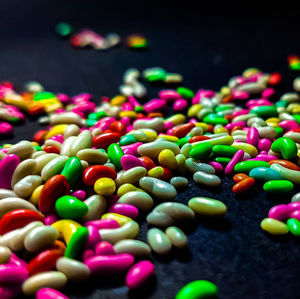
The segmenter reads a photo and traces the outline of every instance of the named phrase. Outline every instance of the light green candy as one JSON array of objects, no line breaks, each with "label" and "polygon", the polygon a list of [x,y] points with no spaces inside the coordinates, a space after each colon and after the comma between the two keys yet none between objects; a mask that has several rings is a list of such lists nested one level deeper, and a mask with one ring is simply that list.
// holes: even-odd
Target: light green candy
[{"label": "light green candy", "polygon": [[175,299],[197,299],[217,297],[218,295],[218,290],[217,286],[213,283],[209,281],[203,280],[198,280],[189,283],[179,290],[179,291],[176,295]]}]

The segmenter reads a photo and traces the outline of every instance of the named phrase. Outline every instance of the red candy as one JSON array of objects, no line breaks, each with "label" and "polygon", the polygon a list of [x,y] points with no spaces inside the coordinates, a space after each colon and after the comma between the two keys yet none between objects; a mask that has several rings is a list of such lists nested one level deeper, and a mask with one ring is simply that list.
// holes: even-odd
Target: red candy
[{"label": "red candy", "polygon": [[152,159],[146,156],[143,156],[139,158],[144,164],[144,165],[147,170],[148,171],[153,168],[157,166],[153,161]]},{"label": "red candy", "polygon": [[172,135],[177,137],[178,138],[182,138],[186,136],[195,126],[193,123],[188,123],[186,124],[180,125],[173,128],[172,133]]},{"label": "red candy", "polygon": [[93,146],[97,147],[98,148],[102,148],[104,149],[108,147],[111,143],[115,143],[119,142],[121,135],[118,133],[111,133],[107,132],[109,133],[104,133],[100,135],[94,137],[93,140]]},{"label": "red candy", "polygon": [[34,221],[38,221],[43,222],[43,217],[38,213],[34,211],[26,209],[18,209],[7,213],[3,216],[0,222],[0,234],[2,235],[13,230],[24,227],[26,225]]},{"label": "red candy", "polygon": [[44,214],[46,215],[47,214],[54,208],[54,204],[56,200],[60,197],[64,195],[69,194],[70,190],[70,187],[68,182],[65,176],[61,175],[55,175],[48,180],[43,187],[40,196],[39,206],[39,210]]},{"label": "red candy", "polygon": [[116,171],[109,167],[101,165],[94,165],[96,166],[91,166],[85,169],[85,170],[83,173],[83,180],[86,185],[90,186],[94,185],[94,184],[98,179],[103,177],[110,178],[114,180],[116,179],[117,175]]},{"label": "red candy", "polygon": [[33,140],[38,143],[41,144],[44,142],[44,138],[48,132],[47,130],[41,130],[36,133],[35,134]]},{"label": "red candy", "polygon": [[112,133],[113,132],[120,134],[122,136],[126,134],[126,128],[124,124],[121,122],[119,121],[115,121],[113,122],[109,125],[109,129]]},{"label": "red candy", "polygon": [[189,143],[192,143],[201,141],[210,139],[212,139],[207,136],[194,136],[189,139]]},{"label": "red candy", "polygon": [[58,147],[52,146],[46,146],[43,148],[43,152],[44,151],[48,153],[53,153],[60,154],[60,149],[56,148]]},{"label": "red candy", "polygon": [[272,73],[269,80],[268,84],[271,85],[276,85],[280,83],[281,83],[282,79],[282,75],[279,73]]},{"label": "red candy", "polygon": [[238,182],[233,186],[232,191],[236,194],[238,194],[243,193],[251,188],[255,184],[255,180],[253,178],[249,177],[247,178],[242,180]]},{"label": "red candy", "polygon": [[162,167],[164,171],[163,175],[160,177],[160,179],[166,181],[170,181],[170,180],[173,176],[173,175],[172,171],[168,168],[164,167]]}]

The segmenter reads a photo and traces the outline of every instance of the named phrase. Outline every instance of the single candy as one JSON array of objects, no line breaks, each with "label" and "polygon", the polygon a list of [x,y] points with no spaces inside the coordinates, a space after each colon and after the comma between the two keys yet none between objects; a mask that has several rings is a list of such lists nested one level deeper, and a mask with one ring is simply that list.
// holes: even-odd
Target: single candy
[{"label": "single candy", "polygon": [[222,217],[226,214],[227,210],[227,208],[225,204],[218,200],[213,199],[204,197],[193,197],[195,198],[190,199],[188,203],[188,205],[192,210],[198,214],[205,216]]},{"label": "single candy", "polygon": [[155,228],[152,228],[148,230],[147,234],[147,238],[148,242],[152,249],[152,250],[161,255],[166,254],[171,250],[172,246],[170,241],[165,233],[159,229]]},{"label": "single candy", "polygon": [[28,272],[26,268],[8,264],[4,264],[0,265],[0,282],[3,283],[20,283],[24,281],[28,276]]},{"label": "single candy", "polygon": [[278,235],[287,234],[288,232],[288,228],[286,224],[282,222],[272,218],[265,218],[261,223],[260,225],[263,230],[273,235]]},{"label": "single candy", "polygon": [[245,161],[237,163],[234,168],[234,171],[237,172],[249,173],[253,168],[261,167],[265,167],[269,168],[270,167],[269,163],[268,163],[264,161],[253,160],[249,161],[250,160],[246,161]]},{"label": "single candy", "polygon": [[116,143],[111,143],[113,144],[110,144],[107,151],[108,157],[113,164],[118,168],[120,169],[122,167],[121,163],[121,159],[124,154],[124,153],[120,146]]},{"label": "single candy", "polygon": [[255,181],[252,177],[248,177],[244,179],[240,181],[239,181],[233,186],[232,191],[236,194],[238,194],[243,193],[247,191],[252,187],[255,185]]},{"label": "single candy", "polygon": [[216,187],[220,185],[221,183],[221,181],[219,177],[215,175],[211,174],[207,174],[207,173],[201,171],[197,171],[193,176],[193,180],[197,183],[203,184],[212,187]]},{"label": "single candy", "polygon": [[125,204],[129,204],[134,206],[139,209],[138,210],[147,212],[148,211],[152,209],[153,205],[153,200],[151,196],[145,192],[139,191],[131,191],[126,193],[119,198],[118,203]]},{"label": "single candy", "polygon": [[99,178],[95,183],[94,185],[94,189],[97,194],[105,196],[109,196],[113,194],[115,191],[116,187],[115,183],[112,179],[108,178]]},{"label": "single candy", "polygon": [[74,185],[82,174],[82,165],[78,157],[70,157],[66,162],[64,167],[61,173],[61,175],[64,175],[67,179],[70,185]]},{"label": "single candy", "polygon": [[125,239],[118,242],[114,245],[114,249],[117,254],[124,253],[129,253],[136,257],[146,256],[150,256],[151,254],[151,249],[148,244],[138,240]]},{"label": "single candy", "polygon": [[36,299],[68,299],[70,298],[66,296],[60,292],[54,289],[50,288],[40,288],[36,293]]},{"label": "single candy", "polygon": [[85,170],[83,173],[83,181],[87,186],[91,186],[94,185],[97,180],[104,177],[105,178],[110,178],[113,180],[115,180],[117,176],[117,174],[115,170],[109,167],[102,165],[94,165],[96,166],[91,166],[85,169]]},{"label": "single candy", "polygon": [[0,162],[0,188],[10,189],[11,187],[11,183],[14,172],[16,168],[20,162],[20,158],[17,155],[11,154],[3,158]]},{"label": "single candy", "polygon": [[79,227],[76,231],[72,236],[70,240],[67,245],[66,251],[65,252],[65,256],[70,258],[77,259],[82,253],[86,245],[88,239],[89,233],[88,229],[85,227]]},{"label": "single candy", "polygon": [[148,280],[150,276],[154,275],[155,270],[154,266],[151,262],[146,260],[142,260],[137,263],[130,268],[126,276],[126,284],[129,288],[130,289],[134,289],[140,287]]},{"label": "single candy", "polygon": [[81,218],[85,215],[86,215],[88,211],[88,207],[85,203],[73,196],[67,195],[61,197],[56,201],[55,206],[56,211],[60,217],[67,219],[72,219]]},{"label": "single candy", "polygon": [[212,146],[210,143],[206,142],[207,143],[201,143],[192,148],[189,153],[189,156],[194,159],[198,160],[205,159],[209,158],[209,156],[212,151]]},{"label": "single candy", "polygon": [[280,221],[288,219],[292,210],[291,206],[283,204],[272,207],[269,211],[268,216],[270,218],[272,218]]},{"label": "single candy", "polygon": [[266,167],[256,167],[258,168],[254,168],[250,171],[249,176],[254,178],[256,180],[270,181],[271,180],[281,180],[282,178],[280,174],[274,170],[270,168]]},{"label": "single candy", "polygon": [[217,298],[218,294],[218,290],[217,286],[213,283],[209,281],[205,280],[197,280],[192,282],[191,282],[186,285],[182,288],[179,291],[176,295],[175,299],[192,299]]},{"label": "single candy", "polygon": [[88,279],[90,275],[90,271],[88,267],[83,263],[79,261],[66,257],[60,257],[56,262],[56,266],[57,270],[65,274],[67,277],[69,281],[76,281],[74,282],[80,281],[84,281]]},{"label": "single candy", "polygon": [[287,137],[282,137],[280,138],[279,138],[273,142],[271,147],[272,151],[281,153],[283,158],[287,160],[289,160],[295,158],[297,155],[297,147],[295,143],[291,138]]},{"label": "single candy", "polygon": [[172,245],[178,248],[182,248],[187,246],[188,245],[188,241],[186,236],[183,231],[179,229],[180,228],[173,226],[171,226],[167,228],[165,232],[170,241],[171,241]]},{"label": "single candy", "polygon": [[268,192],[272,192],[287,193],[292,191],[294,186],[292,182],[285,180],[273,180],[265,183],[263,186],[264,191]]},{"label": "single candy", "polygon": [[300,221],[296,219],[292,218],[291,218],[287,220],[287,226],[289,231],[295,236],[299,237],[300,235]]}]

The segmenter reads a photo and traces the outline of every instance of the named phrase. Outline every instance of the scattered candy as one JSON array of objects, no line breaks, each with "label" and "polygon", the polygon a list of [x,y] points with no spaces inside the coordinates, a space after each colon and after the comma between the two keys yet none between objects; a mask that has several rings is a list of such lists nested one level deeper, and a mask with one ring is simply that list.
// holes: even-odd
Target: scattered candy
[{"label": "scattered candy", "polygon": [[127,44],[129,48],[136,49],[144,49],[148,47],[148,41],[144,36],[135,34],[127,37]]}]

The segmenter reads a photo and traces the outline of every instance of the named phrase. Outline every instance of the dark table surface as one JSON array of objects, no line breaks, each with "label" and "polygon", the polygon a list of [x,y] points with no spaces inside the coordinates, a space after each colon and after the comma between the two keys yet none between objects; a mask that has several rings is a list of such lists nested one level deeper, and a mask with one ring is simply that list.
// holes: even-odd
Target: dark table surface
[{"label": "dark table surface", "polygon": [[[195,90],[202,88],[218,89],[227,83],[230,77],[240,74],[247,67],[257,67],[266,72],[278,71],[285,75],[276,95],[276,99],[285,91],[292,91],[292,79],[297,75],[288,69],[286,59],[289,54],[300,54],[299,23],[299,6],[287,1],[280,4],[256,1],[246,4],[238,2],[212,1],[195,4],[189,1],[160,3],[156,1],[127,3],[96,1],[64,1],[60,0],[36,1],[7,1],[1,4],[0,31],[0,81],[12,81],[19,90],[26,81],[37,80],[49,91],[66,93],[72,95],[82,92],[91,92],[97,102],[101,96],[116,96],[125,69],[132,67],[142,70],[148,67],[160,66],[171,72],[178,72],[184,76],[184,85]],[[96,277],[83,284],[69,284],[65,290],[66,294],[73,298],[173,298],[179,289],[188,282],[199,279],[205,279],[216,283],[219,288],[219,298],[300,298],[299,278],[300,274],[299,251],[299,240],[292,236],[274,237],[265,234],[260,228],[260,223],[273,205],[290,202],[290,195],[279,198],[267,197],[260,186],[243,198],[236,198],[231,190],[233,184],[231,179],[223,178],[221,189],[211,190],[197,186],[191,181],[188,188],[177,196],[177,200],[186,203],[193,196],[208,196],[222,200],[229,209],[224,221],[214,222],[197,219],[197,226],[188,230],[189,250],[181,251],[174,250],[166,257],[152,256],[156,269],[156,278],[151,280],[142,290],[130,293],[124,285],[124,277]],[[103,34],[115,31],[124,37],[132,33],[143,33],[150,41],[150,50],[141,52],[132,51],[122,46],[103,52],[90,49],[78,50],[71,48],[67,40],[61,40],[55,35],[54,26],[59,21],[69,22],[77,29],[87,27]],[[10,143],[29,138],[40,128],[36,121],[27,119],[24,125],[16,127],[14,137],[2,139],[2,143]],[[144,240],[148,225],[141,222],[140,239]],[[150,97],[155,96],[160,87],[147,86]]]}]

